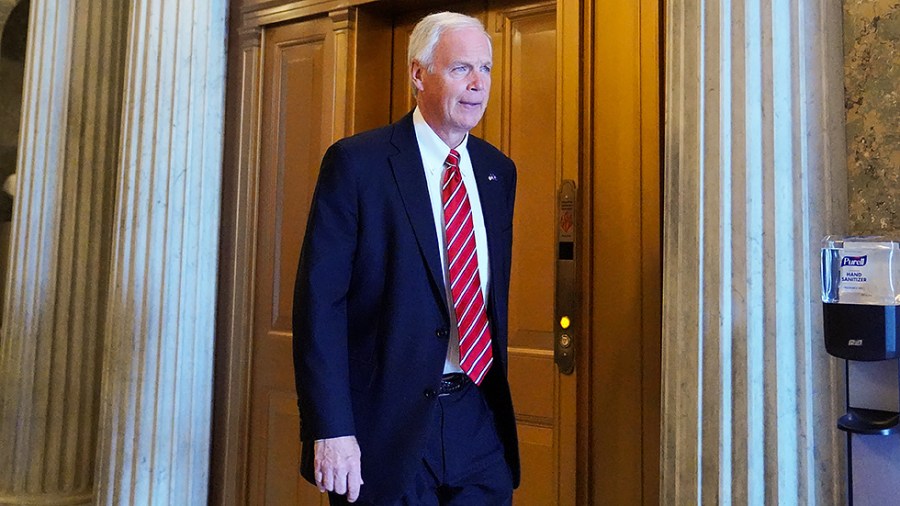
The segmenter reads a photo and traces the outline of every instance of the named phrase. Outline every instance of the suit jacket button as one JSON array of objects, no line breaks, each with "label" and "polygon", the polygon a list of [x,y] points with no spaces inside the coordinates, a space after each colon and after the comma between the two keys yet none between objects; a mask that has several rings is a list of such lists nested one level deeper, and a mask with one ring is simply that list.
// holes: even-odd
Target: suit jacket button
[{"label": "suit jacket button", "polygon": [[436,336],[439,338],[443,339],[448,337],[449,335],[449,331],[445,328],[440,328],[436,330]]},{"label": "suit jacket button", "polygon": [[425,397],[429,399],[432,399],[436,397],[436,391],[431,389],[426,389],[424,392]]}]

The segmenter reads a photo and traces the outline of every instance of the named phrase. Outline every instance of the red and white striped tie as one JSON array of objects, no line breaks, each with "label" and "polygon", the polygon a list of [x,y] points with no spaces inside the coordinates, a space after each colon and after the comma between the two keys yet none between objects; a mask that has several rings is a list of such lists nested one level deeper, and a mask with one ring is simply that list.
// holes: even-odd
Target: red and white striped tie
[{"label": "red and white striped tie", "polygon": [[459,167],[460,154],[452,148],[445,162],[445,172],[442,182],[442,195],[446,240],[448,268],[454,308],[458,324],[460,356],[460,366],[476,385],[480,385],[492,363],[491,335],[487,317],[484,299],[481,288],[472,213],[465,186],[462,180]]}]

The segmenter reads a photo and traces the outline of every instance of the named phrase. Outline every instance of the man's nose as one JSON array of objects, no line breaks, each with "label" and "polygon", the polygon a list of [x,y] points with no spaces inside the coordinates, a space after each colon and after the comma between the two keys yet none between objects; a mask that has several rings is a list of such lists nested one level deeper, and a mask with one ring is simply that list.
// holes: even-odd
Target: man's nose
[{"label": "man's nose", "polygon": [[472,72],[472,76],[468,87],[469,91],[479,91],[485,88],[485,78],[478,71]]}]

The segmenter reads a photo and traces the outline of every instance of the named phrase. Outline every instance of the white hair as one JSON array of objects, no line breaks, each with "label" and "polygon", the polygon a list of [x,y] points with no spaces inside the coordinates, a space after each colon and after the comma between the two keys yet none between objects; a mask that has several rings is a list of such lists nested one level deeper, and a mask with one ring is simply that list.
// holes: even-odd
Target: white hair
[{"label": "white hair", "polygon": [[[474,28],[480,30],[488,40],[489,48],[492,40],[479,19],[469,16],[452,12],[440,12],[426,16],[418,22],[411,33],[408,48],[408,57],[407,68],[411,68],[412,63],[416,61],[430,73],[433,69],[434,51],[441,36],[445,31],[468,28]],[[417,94],[417,89],[413,85],[413,94]]]}]

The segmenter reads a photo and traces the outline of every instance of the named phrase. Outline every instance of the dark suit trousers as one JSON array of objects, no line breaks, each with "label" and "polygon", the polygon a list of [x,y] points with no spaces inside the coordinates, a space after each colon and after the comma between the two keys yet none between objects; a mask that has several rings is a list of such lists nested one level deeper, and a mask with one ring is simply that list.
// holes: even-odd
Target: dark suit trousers
[{"label": "dark suit trousers", "polygon": [[[477,386],[469,382],[461,391],[437,397],[428,441],[420,470],[401,498],[394,501],[380,501],[369,504],[406,506],[474,506],[511,505],[512,480],[489,408]],[[331,505],[343,505],[348,504],[343,496],[330,495]]]}]

